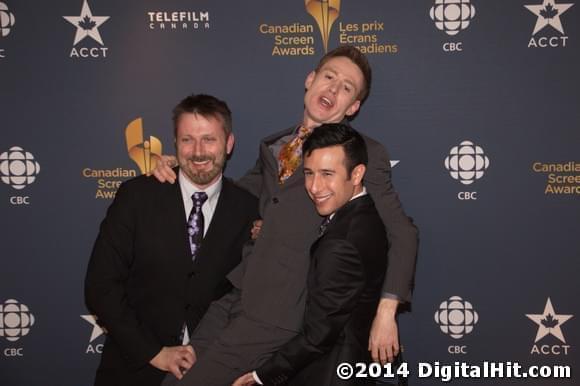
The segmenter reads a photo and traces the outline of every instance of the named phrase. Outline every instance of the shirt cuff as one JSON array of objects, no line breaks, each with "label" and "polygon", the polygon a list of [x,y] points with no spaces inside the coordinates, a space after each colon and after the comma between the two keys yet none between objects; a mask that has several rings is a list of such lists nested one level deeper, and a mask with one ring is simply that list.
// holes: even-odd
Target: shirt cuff
[{"label": "shirt cuff", "polygon": [[381,298],[391,299],[396,300],[400,303],[404,303],[404,300],[400,297],[398,295],[383,291],[381,295]]},{"label": "shirt cuff", "polygon": [[254,371],[253,370],[252,375],[256,383],[260,384],[258,385],[263,385],[263,384],[259,377],[258,376],[256,371]]}]

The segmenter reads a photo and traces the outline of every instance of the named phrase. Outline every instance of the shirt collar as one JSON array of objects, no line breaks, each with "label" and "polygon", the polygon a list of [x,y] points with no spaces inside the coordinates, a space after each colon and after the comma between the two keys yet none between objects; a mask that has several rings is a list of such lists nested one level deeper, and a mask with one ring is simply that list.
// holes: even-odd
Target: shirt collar
[{"label": "shirt collar", "polygon": [[181,169],[179,169],[179,178],[178,178],[182,193],[185,198],[191,199],[191,197],[194,193],[202,191],[206,193],[208,197],[208,201],[212,201],[218,196],[220,191],[221,191],[223,175],[220,175],[220,178],[211,185],[204,189],[201,189],[192,183],[187,177]]},{"label": "shirt collar", "polygon": [[[363,186],[362,191],[359,193],[353,196],[349,201],[351,201],[355,199],[363,196],[368,194],[365,186]],[[330,219],[332,220],[336,212],[335,212],[330,215]]]}]

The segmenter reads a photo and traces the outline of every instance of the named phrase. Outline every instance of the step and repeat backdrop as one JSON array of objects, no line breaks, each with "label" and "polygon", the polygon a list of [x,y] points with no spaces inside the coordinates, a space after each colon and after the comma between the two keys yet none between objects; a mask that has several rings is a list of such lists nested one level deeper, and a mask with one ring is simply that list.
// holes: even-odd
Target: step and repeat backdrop
[{"label": "step and repeat backdrop", "polygon": [[[0,0],[0,214],[0,384],[8,386],[43,385],[91,385],[105,336],[83,304],[83,280],[89,256],[100,222],[120,183],[145,172],[152,166],[142,160],[147,152],[174,154],[170,111],[186,94],[207,92],[227,101],[233,111],[236,148],[225,174],[236,179],[255,163],[259,138],[301,122],[305,78],[325,51],[350,43],[367,54],[375,73],[371,93],[352,126],[384,143],[391,155],[394,182],[405,208],[421,231],[413,306],[398,318],[410,385],[436,385],[455,378],[454,384],[577,385],[580,356],[580,310],[578,277],[580,269],[580,4],[575,0],[262,0],[240,1],[212,0],[62,0],[58,1]],[[539,366],[525,378],[514,378],[516,367]],[[554,379],[568,370],[571,378]]]}]

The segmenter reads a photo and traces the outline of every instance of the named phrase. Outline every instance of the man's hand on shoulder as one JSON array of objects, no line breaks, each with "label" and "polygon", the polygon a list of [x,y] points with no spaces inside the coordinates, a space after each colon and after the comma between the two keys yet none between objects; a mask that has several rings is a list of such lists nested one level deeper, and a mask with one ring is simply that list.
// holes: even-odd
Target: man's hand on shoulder
[{"label": "man's hand on shoulder", "polygon": [[398,304],[398,300],[393,299],[383,298],[380,302],[370,333],[368,349],[371,353],[372,361],[379,362],[384,365],[388,362],[393,362],[399,352],[398,329],[395,317]]},{"label": "man's hand on shoulder", "polygon": [[181,379],[184,373],[192,367],[196,360],[196,356],[192,346],[173,346],[171,347],[163,347],[161,350],[149,363],[153,366],[163,371],[171,372],[177,379]]},{"label": "man's hand on shoulder", "polygon": [[176,175],[172,168],[177,166],[177,160],[175,156],[166,155],[157,156],[157,161],[155,169],[151,173],[157,180],[163,183],[168,182],[172,184],[176,181]]}]

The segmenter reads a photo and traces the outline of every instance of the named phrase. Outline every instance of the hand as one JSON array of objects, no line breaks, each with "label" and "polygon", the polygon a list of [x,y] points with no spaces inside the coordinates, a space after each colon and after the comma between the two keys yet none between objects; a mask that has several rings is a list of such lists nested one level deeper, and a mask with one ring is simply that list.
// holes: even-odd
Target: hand
[{"label": "hand", "polygon": [[252,240],[256,240],[258,237],[261,230],[262,224],[263,224],[263,220],[256,220],[253,222],[253,226],[251,230],[251,238]]},{"label": "hand", "polygon": [[162,183],[167,182],[173,184],[176,179],[176,175],[171,168],[177,166],[177,161],[176,157],[167,155],[162,155],[157,157],[157,163],[155,168],[152,172],[156,179]]},{"label": "hand", "polygon": [[173,346],[171,347],[163,347],[161,350],[149,363],[153,366],[163,371],[171,372],[177,379],[182,379],[184,373],[192,367],[196,360],[196,356],[192,346]]},{"label": "hand", "polygon": [[388,362],[392,362],[399,353],[398,328],[395,318],[396,310],[398,304],[398,300],[382,298],[381,300],[374,320],[370,332],[368,349],[371,353],[372,361],[379,362],[384,365]]},{"label": "hand", "polygon": [[252,372],[249,372],[239,377],[232,385],[233,386],[250,386],[255,385],[257,384],[253,377]]}]

